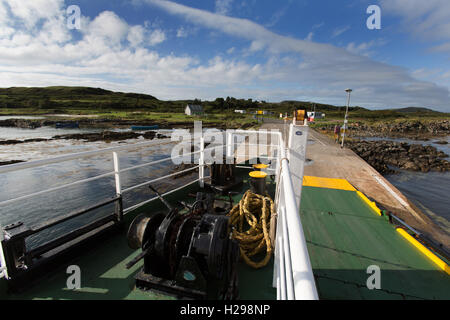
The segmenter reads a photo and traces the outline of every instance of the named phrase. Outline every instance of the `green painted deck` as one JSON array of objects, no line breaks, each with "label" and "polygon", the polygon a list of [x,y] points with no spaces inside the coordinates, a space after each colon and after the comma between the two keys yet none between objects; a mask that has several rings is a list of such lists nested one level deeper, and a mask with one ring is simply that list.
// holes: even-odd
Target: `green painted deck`
[{"label": "green painted deck", "polygon": [[[40,279],[32,286],[21,294],[5,294],[4,281],[0,281],[0,296],[5,299],[26,300],[33,299],[104,300],[120,300],[124,299],[137,300],[156,300],[160,299],[167,300],[176,298],[169,296],[149,291],[145,292],[135,288],[135,276],[143,266],[143,261],[141,261],[128,271],[124,266],[139,254],[141,250],[132,250],[127,246],[126,232],[121,232],[106,238],[100,243],[90,246],[83,255],[73,259],[52,274]],[[241,262],[238,268],[240,298],[244,300],[276,300],[276,290],[272,287],[273,267],[273,260],[267,267],[258,270],[254,270]],[[65,269],[70,265],[78,265],[81,270],[81,290],[68,290],[66,283],[68,276]],[[187,195],[200,191],[198,185],[194,184],[164,198],[174,205],[177,200],[192,203],[196,200]],[[166,213],[167,209],[157,200],[125,216],[127,226],[136,215],[147,210],[162,211]],[[238,174],[245,178],[242,187],[233,190],[241,194],[234,196],[235,203],[239,202],[248,187],[248,169],[239,169]],[[269,179],[268,190],[273,197],[275,190],[275,185]]]},{"label": "green painted deck", "polygon": [[[378,216],[368,205],[364,203],[354,191],[349,191],[311,187],[304,187],[302,196],[301,217],[313,269],[320,298],[325,299],[450,299],[450,277],[401,236],[389,222],[383,217]],[[370,265],[376,265],[380,267],[381,273],[381,290],[369,290],[365,284],[370,274],[365,273]]]},{"label": "green painted deck", "polygon": [[[312,187],[304,187],[302,195],[301,216],[320,299],[450,299],[450,278],[401,236],[386,219],[375,214],[370,207],[361,200],[356,192]],[[127,248],[126,233],[122,232],[109,237],[89,247],[83,255],[75,258],[31,287],[22,294],[3,294],[5,281],[0,281],[0,296],[6,299],[71,299],[112,300],[131,299],[135,300],[152,299],[175,299],[172,297],[136,289],[134,277],[142,266],[142,261],[128,271],[124,266],[140,252]],[[239,269],[240,297],[247,300],[258,299],[276,299],[276,290],[272,288],[273,262],[261,270],[254,270],[241,263]],[[66,267],[73,264],[78,265],[81,269],[82,289],[73,291],[66,289]],[[369,265],[378,265],[381,269],[381,290],[367,290],[366,281],[369,276],[366,271]],[[198,187],[193,185],[165,198],[172,203],[178,200],[193,201],[187,194],[198,192]],[[125,217],[128,224],[137,213],[147,210],[166,210],[158,200]],[[234,198],[236,204],[249,186],[245,178],[242,188],[235,190],[241,193]],[[270,181],[269,192],[273,196],[275,185]],[[248,171],[244,169],[239,171],[243,178],[247,176]]]}]

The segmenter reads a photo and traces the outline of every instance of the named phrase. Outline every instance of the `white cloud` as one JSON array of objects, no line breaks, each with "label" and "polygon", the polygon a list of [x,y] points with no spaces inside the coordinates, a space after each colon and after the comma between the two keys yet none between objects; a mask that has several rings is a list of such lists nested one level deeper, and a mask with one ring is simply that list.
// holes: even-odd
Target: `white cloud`
[{"label": "white cloud", "polygon": [[149,44],[153,46],[161,43],[165,41],[166,39],[166,37],[165,32],[159,29],[155,29],[157,30],[152,31],[149,38]]},{"label": "white cloud", "polygon": [[182,26],[178,28],[176,32],[176,37],[179,38],[186,38],[197,34],[199,30],[197,27],[187,26]]},{"label": "white cloud", "polygon": [[235,52],[235,47],[232,47],[227,50],[227,54],[231,55],[232,54]]},{"label": "white cloud", "polygon": [[276,11],[275,12],[269,20],[269,21],[266,25],[266,27],[271,27],[277,24],[286,13],[291,3],[290,1],[287,5]]},{"label": "white cloud", "polygon": [[94,38],[96,40],[107,41],[116,44],[120,43],[128,34],[130,28],[126,22],[119,17],[113,12],[109,11],[104,11],[97,16],[89,25],[87,32],[87,35]]},{"label": "white cloud", "polygon": [[307,41],[312,41],[314,34],[313,32],[310,32],[305,39]]},{"label": "white cloud", "polygon": [[425,1],[417,0],[409,0],[406,2],[403,0],[381,0],[383,13],[401,16],[404,20],[405,27],[410,30],[425,37],[430,37],[434,39],[450,39],[450,2],[447,0],[429,0]]},{"label": "white cloud", "polygon": [[6,0],[6,4],[10,9],[12,14],[15,18],[19,19],[21,23],[29,29],[33,28],[41,19],[49,19],[54,17],[63,13],[62,8],[65,0],[35,0],[31,1],[15,0]]},{"label": "white cloud", "polygon": [[[41,19],[40,27],[29,29],[24,24],[18,25],[19,17],[4,23],[15,30],[12,36],[0,35],[0,86],[87,85],[122,91],[145,92],[163,99],[198,98],[207,99],[219,96],[253,97],[266,100],[303,99],[329,103],[344,100],[343,88],[351,87],[355,89],[354,103],[371,107],[419,105],[449,107],[449,90],[422,78],[416,79],[403,68],[387,65],[334,46],[278,35],[249,20],[233,18],[183,6],[172,2],[153,0],[149,1],[170,13],[180,15],[190,23],[248,41],[251,49],[257,51],[265,50],[267,61],[259,63],[252,63],[236,57],[228,59],[217,56],[204,62],[190,56],[181,54],[161,55],[153,46],[166,40],[166,34],[157,23],[147,23],[142,26],[132,26],[112,11],[103,12],[91,20],[84,17],[81,39],[75,40],[72,33],[65,33],[63,21],[56,19],[63,6],[53,10],[54,14]],[[48,30],[52,25],[56,27],[53,33]],[[355,49],[362,46],[354,44]]]},{"label": "white cloud", "polygon": [[[317,43],[279,35],[268,30],[262,26],[246,19],[241,19],[219,15],[206,11],[189,7],[169,1],[153,0],[145,0],[148,4],[156,5],[170,14],[179,15],[194,24],[250,41],[250,50],[256,51],[266,49],[267,53],[275,57],[280,53],[292,55],[291,63],[274,67],[272,63],[267,63],[265,72],[270,72],[272,79],[277,78],[289,83],[304,92],[311,94],[309,99],[318,98],[319,94],[331,97],[335,94],[336,99],[342,96],[342,88],[351,87],[355,89],[354,102],[367,106],[397,106],[420,105],[442,108],[449,108],[449,89],[432,83],[415,79],[406,69],[375,61],[371,59],[328,44]],[[346,27],[335,31],[340,34],[350,27]],[[323,90],[326,85],[328,93]]]},{"label": "white cloud", "polygon": [[141,26],[137,25],[139,26],[134,26],[130,28],[129,29],[127,37],[127,39],[133,48],[134,47],[141,45],[144,42],[145,38],[145,29]]},{"label": "white cloud", "polygon": [[434,48],[435,51],[446,51],[450,52],[450,1],[446,0],[429,0],[425,1],[417,0],[410,0],[406,2],[402,0],[381,0],[382,9],[384,14],[399,16],[403,18],[402,22],[403,30],[421,38],[426,41],[439,41],[442,43]]},{"label": "white cloud", "polygon": [[366,56],[369,56],[373,54],[370,50],[371,48],[383,46],[388,43],[387,42],[387,41],[383,39],[375,39],[368,42],[363,42],[359,44],[357,44],[354,42],[349,43],[346,48],[349,52]]},{"label": "white cloud", "polygon": [[180,27],[177,31],[177,37],[180,38],[186,38],[188,36],[188,32],[187,31],[184,27]]},{"label": "white cloud", "polygon": [[226,15],[230,13],[233,1],[234,0],[215,0],[215,9],[218,14],[222,15]]},{"label": "white cloud", "polygon": [[342,26],[344,27],[339,27],[334,30],[332,34],[332,37],[337,37],[344,33],[350,29],[350,26]]},{"label": "white cloud", "polygon": [[313,30],[318,29],[325,25],[325,23],[323,22],[316,24],[312,26],[312,28]]}]

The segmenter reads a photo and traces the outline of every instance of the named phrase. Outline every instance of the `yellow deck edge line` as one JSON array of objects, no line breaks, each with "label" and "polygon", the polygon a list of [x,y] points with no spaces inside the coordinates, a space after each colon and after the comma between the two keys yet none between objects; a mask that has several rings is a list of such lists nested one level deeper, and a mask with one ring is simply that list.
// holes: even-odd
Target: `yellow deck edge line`
[{"label": "yellow deck edge line", "polygon": [[380,216],[382,216],[381,210],[377,207],[375,202],[370,201],[362,192],[358,191],[356,191],[359,197],[365,202]]},{"label": "yellow deck edge line", "polygon": [[329,189],[334,189],[350,191],[356,191],[356,190],[348,181],[344,179],[328,178],[309,176],[304,176],[303,181],[303,186],[312,187],[324,188]]},{"label": "yellow deck edge line", "polygon": [[420,243],[420,242],[415,239],[403,229],[401,228],[397,228],[396,230],[408,241],[411,243],[437,265],[445,272],[449,275],[450,275],[450,268],[448,264],[438,257],[427,248]]}]

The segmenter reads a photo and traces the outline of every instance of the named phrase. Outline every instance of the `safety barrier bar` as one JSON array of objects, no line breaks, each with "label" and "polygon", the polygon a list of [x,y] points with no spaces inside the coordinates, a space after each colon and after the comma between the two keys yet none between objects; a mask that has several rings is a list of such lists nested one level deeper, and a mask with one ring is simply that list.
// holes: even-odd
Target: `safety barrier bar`
[{"label": "safety barrier bar", "polygon": [[[275,258],[274,285],[277,289],[277,299],[282,300],[318,300],[318,295],[311,264],[300,218],[299,209],[296,204],[294,191],[291,177],[290,168],[284,141],[281,132],[265,131],[253,131],[237,130],[228,134],[227,141],[227,156],[232,156],[234,149],[234,134],[268,134],[278,136],[278,145],[271,144],[266,146],[277,147],[277,156],[273,157],[257,154],[257,158],[276,159],[276,167],[275,171],[277,184],[276,188],[275,203],[278,217],[276,234],[275,249]],[[242,142],[242,146],[253,146],[255,144]],[[260,144],[256,144],[257,147],[264,146]]]},{"label": "safety barrier bar", "polygon": [[[227,133],[227,143],[222,146],[226,148],[226,155],[231,157],[235,146],[233,135],[266,134],[278,136],[278,145],[269,145],[257,144],[258,147],[277,147],[277,157],[258,155],[259,158],[276,159],[276,178],[277,184],[275,200],[279,221],[277,227],[275,274],[277,291],[277,297],[281,299],[317,299],[318,297],[302,227],[293,189],[288,160],[286,154],[284,141],[280,132],[235,130]],[[159,143],[143,143],[75,154],[49,159],[0,167],[0,174],[30,168],[38,167],[49,164],[89,157],[112,152],[114,169],[113,171],[101,175],[16,198],[0,202],[0,206],[13,202],[87,182],[91,182],[109,176],[114,176],[116,185],[116,196],[120,198],[122,194],[164,179],[194,170],[199,169],[199,178],[164,194],[169,195],[197,182],[202,186],[206,178],[204,174],[205,162],[205,151],[217,149],[213,148],[206,149],[203,135],[200,139],[200,150],[177,157],[185,157],[199,154],[199,162],[197,166],[143,183],[122,190],[120,179],[121,173],[165,162],[175,158],[167,158],[123,169],[121,169],[117,152],[164,144],[172,142],[159,141]],[[122,210],[124,215],[142,206],[158,199],[158,197],[153,198]],[[1,265],[0,276],[8,277],[2,248],[0,246],[0,261]]]},{"label": "safety barrier bar", "polygon": [[108,148],[103,149],[70,154],[62,156],[47,159],[39,160],[7,165],[0,167],[0,174],[10,172],[31,168],[40,167],[46,165],[68,161],[79,159],[86,158],[103,154],[114,152],[126,151],[136,149],[140,149],[144,147],[148,147],[160,145],[174,143],[167,139],[163,139],[155,142],[153,141],[149,142],[137,143],[132,145],[116,147]]},{"label": "safety barrier bar", "polygon": [[[90,178],[80,180],[70,183],[40,191],[0,202],[0,206],[2,206],[37,196],[57,191],[62,189],[97,180],[111,176],[115,176],[116,184],[116,193],[121,195],[120,189],[117,188],[120,184],[120,174],[126,172],[140,168],[146,167],[176,159],[189,156],[200,153],[199,151],[187,154],[155,161],[120,170],[115,170],[120,167],[117,152],[113,152],[114,171],[109,172]],[[92,152],[70,155],[63,158],[73,160],[101,154],[105,154],[105,150],[111,151],[112,150],[116,150],[116,148],[110,148],[108,149],[100,150],[95,154]],[[44,161],[38,161],[40,165],[25,166],[16,166],[15,168],[4,171],[3,173],[11,172],[29,168],[42,166],[53,163],[52,159]],[[183,171],[156,179],[146,183],[147,184],[165,179],[183,173]],[[130,187],[122,192],[128,192],[145,185],[146,184]],[[193,170],[197,168],[192,168],[189,170]],[[121,150],[127,150],[126,148]]]},{"label": "safety barrier bar", "polygon": [[8,274],[7,270],[5,257],[4,254],[3,247],[2,243],[4,239],[4,233],[3,229],[0,224],[0,279],[3,278],[9,279],[8,278]]},{"label": "safety barrier bar", "polygon": [[[318,300],[318,295],[311,264],[300,218],[299,209],[296,204],[289,164],[284,147],[282,147],[279,150],[279,172],[277,178],[277,189],[275,199],[275,203],[277,208],[278,220],[277,226],[274,282],[277,287],[277,298],[283,300]],[[280,146],[285,146],[282,138],[280,135]]]}]

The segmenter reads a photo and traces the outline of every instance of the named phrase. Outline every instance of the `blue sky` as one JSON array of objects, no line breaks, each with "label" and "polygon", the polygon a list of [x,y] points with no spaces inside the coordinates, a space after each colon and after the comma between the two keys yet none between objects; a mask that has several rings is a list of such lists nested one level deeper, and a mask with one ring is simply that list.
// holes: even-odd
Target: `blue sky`
[{"label": "blue sky", "polygon": [[[184,99],[191,98],[212,99],[230,96],[270,101],[277,101],[297,99],[342,105],[346,103],[345,88],[353,88],[352,104],[375,109],[414,106],[425,106],[450,113],[450,0],[360,0],[348,1],[318,0],[314,1],[298,0],[179,0],[175,1],[153,0],[26,0],[0,0],[0,87],[63,85],[92,86],[121,91],[149,93],[161,99]],[[366,25],[368,6],[374,4],[381,8],[381,30],[369,30]],[[71,5],[78,5],[81,10],[81,30],[68,30],[66,8]]]}]

